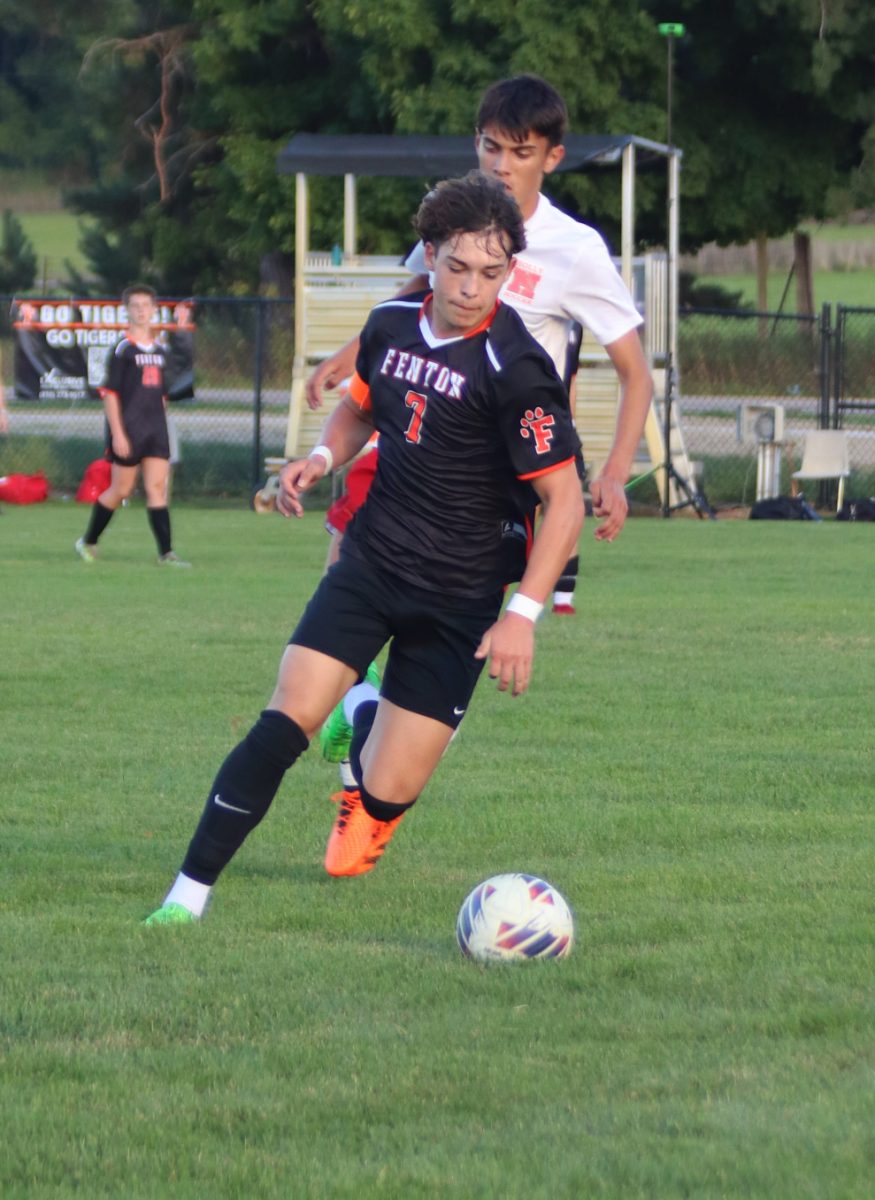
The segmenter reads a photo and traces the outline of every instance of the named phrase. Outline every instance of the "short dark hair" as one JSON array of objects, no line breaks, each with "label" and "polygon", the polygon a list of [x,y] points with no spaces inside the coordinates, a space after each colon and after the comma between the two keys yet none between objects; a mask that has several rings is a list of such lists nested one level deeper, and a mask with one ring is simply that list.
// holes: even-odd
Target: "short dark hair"
[{"label": "short dark hair", "polygon": [[477,170],[472,170],[466,176],[443,181],[430,190],[424,198],[413,220],[414,227],[421,240],[437,247],[452,237],[467,233],[495,234],[501,238],[509,257],[523,250],[526,244],[523,218],[515,200],[500,182]]},{"label": "short dark hair", "polygon": [[560,94],[541,77],[531,74],[522,74],[498,82],[490,86],[481,99],[476,118],[476,130],[481,133],[486,126],[493,125],[507,133],[515,140],[520,141],[530,132],[546,137],[551,146],[560,145],[568,127],[568,115],[566,105]]},{"label": "short dark hair", "polygon": [[150,296],[154,303],[157,298],[157,292],[150,285],[135,283],[125,288],[122,294],[122,303],[127,306],[131,297],[137,294],[142,294]]}]

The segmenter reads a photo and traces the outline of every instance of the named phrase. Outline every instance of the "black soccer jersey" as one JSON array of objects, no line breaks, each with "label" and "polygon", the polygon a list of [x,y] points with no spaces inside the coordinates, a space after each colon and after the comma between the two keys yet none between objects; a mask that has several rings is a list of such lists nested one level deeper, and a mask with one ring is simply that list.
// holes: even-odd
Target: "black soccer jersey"
[{"label": "black soccer jersey", "polygon": [[143,437],[162,427],[166,420],[163,397],[165,393],[164,375],[165,357],[161,347],[156,341],[146,348],[124,337],[118,342],[110,359],[105,389],[115,392],[119,397],[123,423],[130,440],[135,443]]},{"label": "black soccer jersey", "polygon": [[530,480],[573,461],[579,442],[570,416],[566,392],[547,353],[530,336],[516,312],[501,303],[481,326],[466,335],[442,340],[433,334],[425,316],[427,296],[391,300],[373,309],[364,329],[349,396],[371,416],[380,436],[379,464],[368,498],[347,529],[343,551],[363,558],[417,585],[451,595],[471,597],[488,595],[509,581],[501,548],[502,524],[516,512],[512,494],[519,480]]}]

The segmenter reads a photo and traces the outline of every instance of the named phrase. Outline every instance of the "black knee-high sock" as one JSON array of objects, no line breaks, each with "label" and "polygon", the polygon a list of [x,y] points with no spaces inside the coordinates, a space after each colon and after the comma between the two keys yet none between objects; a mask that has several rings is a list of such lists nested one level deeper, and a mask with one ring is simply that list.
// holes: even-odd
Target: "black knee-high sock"
[{"label": "black knee-high sock", "polygon": [[172,548],[170,519],[168,507],[147,507],[147,513],[150,525],[161,555],[169,553]]},{"label": "black knee-high sock", "polygon": [[264,710],[246,737],[227,757],[216,776],[200,821],[181,868],[185,875],[203,884],[212,885],[251,831],[258,825],[270,807],[285,773],[308,746],[308,741],[300,727],[286,715],[276,710]]},{"label": "black knee-high sock", "polygon": [[554,591],[572,593],[574,592],[579,571],[579,556],[573,556],[568,562],[555,586]]},{"label": "black knee-high sock", "polygon": [[353,732],[350,748],[350,764],[355,778],[358,784],[363,806],[370,816],[379,821],[388,822],[395,819],[412,806],[415,801],[402,805],[388,803],[373,796],[363,785],[363,773],[361,763],[361,753],[374,722],[378,706],[377,701],[365,701],[357,706],[354,717]]},{"label": "black knee-high sock", "polygon": [[95,545],[116,511],[101,505],[98,500],[93,506],[87,530],[84,536],[84,542],[88,545]]}]

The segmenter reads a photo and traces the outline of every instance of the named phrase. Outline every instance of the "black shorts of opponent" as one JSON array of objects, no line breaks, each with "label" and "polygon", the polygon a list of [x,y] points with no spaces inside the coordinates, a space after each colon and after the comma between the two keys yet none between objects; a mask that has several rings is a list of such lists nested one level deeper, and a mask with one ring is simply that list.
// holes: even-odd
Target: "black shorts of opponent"
[{"label": "black shorts of opponent", "polygon": [[496,621],[502,603],[502,592],[476,599],[448,596],[421,589],[364,561],[342,555],[323,578],[290,639],[290,644],[311,648],[347,664],[363,677],[367,667],[391,638],[387,664],[380,692],[391,703],[456,729],[467,708],[484,663],[473,656],[486,630]]}]

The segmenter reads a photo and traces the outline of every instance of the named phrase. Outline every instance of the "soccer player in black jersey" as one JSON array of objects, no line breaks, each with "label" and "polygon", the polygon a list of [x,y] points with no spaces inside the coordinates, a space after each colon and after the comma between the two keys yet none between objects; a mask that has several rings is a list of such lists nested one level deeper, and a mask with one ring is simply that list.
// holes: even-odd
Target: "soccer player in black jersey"
[{"label": "soccer player in black jersey", "polygon": [[101,389],[108,425],[108,456],[112,464],[111,484],[95,501],[86,533],[74,543],[76,551],[85,562],[94,563],[97,558],[97,542],[118,508],[133,491],[138,471],[142,471],[149,522],[157,545],[159,566],[190,567],[173,551],[168,503],[168,489],[170,450],[164,378],[165,354],[152,332],[156,311],[156,294],[150,286],[135,284],[125,290],[122,297],[128,316],[128,331],[113,349],[105,386]]},{"label": "soccer player in black jersey", "polygon": [[[563,388],[551,361],[513,310],[497,301],[499,290],[525,240],[520,209],[504,187],[477,171],[462,179],[444,182],[426,196],[415,219],[434,278],[434,292],[385,302],[373,311],[364,329],[350,393],[328,418],[319,447],[281,472],[278,506],[285,515],[302,515],[301,496],[333,466],[351,460],[377,429],[381,448],[375,483],[347,530],[338,562],[327,571],[290,639],[268,707],[219,770],[176,882],[148,924],[186,923],[201,916],[218,875],[267,811],[283,778],[342,695],[388,642],[390,651],[380,697],[356,711],[351,757],[359,788],[342,803],[327,846],[325,864],[330,875],[359,875],[373,868],[401,819],[425,786],[467,708],[484,662],[501,690],[520,695],[530,684],[536,618],[581,532],[584,505],[574,460],[578,444]],[[518,589],[500,616],[507,573],[502,536],[512,488],[522,479],[536,489],[544,512]]]}]

